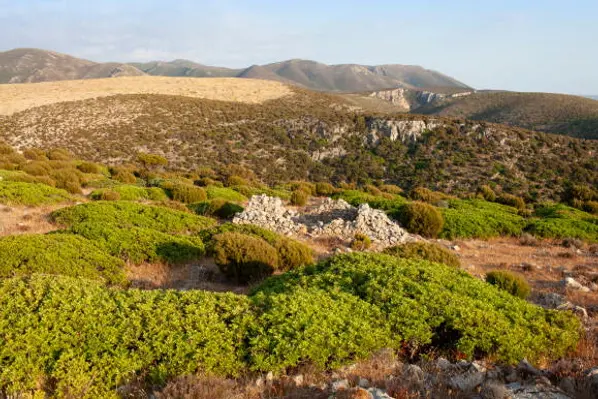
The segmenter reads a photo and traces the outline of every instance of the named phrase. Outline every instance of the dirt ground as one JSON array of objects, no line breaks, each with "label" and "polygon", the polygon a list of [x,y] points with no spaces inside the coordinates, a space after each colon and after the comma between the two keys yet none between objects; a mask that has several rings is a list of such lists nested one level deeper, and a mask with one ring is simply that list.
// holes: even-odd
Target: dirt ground
[{"label": "dirt ground", "polygon": [[126,77],[114,78],[20,84],[8,84],[0,85],[0,115],[10,115],[30,108],[62,102],[83,100],[100,97],[104,97],[122,94],[153,94],[176,95],[214,100],[231,101],[249,103],[260,103],[293,94],[288,86],[278,82],[253,79],[223,78],[183,78],[142,76],[140,77]]}]

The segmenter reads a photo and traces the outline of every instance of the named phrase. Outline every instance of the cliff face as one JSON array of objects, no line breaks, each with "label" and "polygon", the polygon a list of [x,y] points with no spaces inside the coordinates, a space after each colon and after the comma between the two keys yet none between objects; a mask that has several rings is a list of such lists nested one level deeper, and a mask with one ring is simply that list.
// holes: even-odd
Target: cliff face
[{"label": "cliff face", "polygon": [[475,91],[466,91],[449,94],[429,91],[423,91],[401,88],[392,89],[372,92],[369,97],[377,98],[388,102],[396,106],[399,110],[407,112],[414,111],[421,107],[428,105],[437,103],[445,99],[464,97],[472,94]]}]

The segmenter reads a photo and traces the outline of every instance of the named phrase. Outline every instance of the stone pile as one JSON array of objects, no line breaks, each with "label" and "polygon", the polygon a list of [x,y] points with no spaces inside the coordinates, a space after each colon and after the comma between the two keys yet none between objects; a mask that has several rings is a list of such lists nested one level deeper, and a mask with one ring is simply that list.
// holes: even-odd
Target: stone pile
[{"label": "stone pile", "polygon": [[269,197],[265,195],[253,196],[245,210],[234,218],[233,223],[244,224],[253,224],[287,235],[294,235],[305,234],[314,237],[334,236],[346,241],[352,240],[357,232],[367,235],[378,247],[382,248],[414,240],[414,237],[410,235],[382,211],[373,209],[368,204],[363,204],[356,208],[352,206],[343,200],[334,200],[327,198],[320,204],[312,208],[308,208],[301,214],[284,206],[281,199]]}]

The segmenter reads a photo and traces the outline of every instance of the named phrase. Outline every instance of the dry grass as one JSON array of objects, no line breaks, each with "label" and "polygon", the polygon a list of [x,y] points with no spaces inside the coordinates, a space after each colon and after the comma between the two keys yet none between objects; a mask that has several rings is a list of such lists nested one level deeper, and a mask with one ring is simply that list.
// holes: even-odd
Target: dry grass
[{"label": "dry grass", "polygon": [[0,205],[0,237],[3,236],[23,234],[43,234],[52,231],[57,230],[56,226],[50,223],[48,216],[51,212],[64,206],[44,207],[10,207]]},{"label": "dry grass", "polygon": [[80,80],[26,84],[10,84],[0,85],[0,115],[9,115],[35,107],[62,102],[75,101],[124,94],[152,94],[175,95],[197,98],[248,103],[260,103],[292,94],[291,88],[279,82],[253,79],[218,78],[182,78],[141,76],[139,77],[124,77],[109,79]]}]

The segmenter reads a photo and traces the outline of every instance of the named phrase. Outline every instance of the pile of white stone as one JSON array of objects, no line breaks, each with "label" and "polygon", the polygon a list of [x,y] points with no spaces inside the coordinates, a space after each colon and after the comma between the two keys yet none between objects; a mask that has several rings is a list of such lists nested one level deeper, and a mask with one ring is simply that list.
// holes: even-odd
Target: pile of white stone
[{"label": "pile of white stone", "polygon": [[307,235],[313,237],[322,237],[326,236],[337,237],[346,241],[352,240],[357,233],[365,234],[379,247],[386,247],[414,240],[416,239],[408,233],[392,220],[382,211],[370,208],[366,203],[355,208],[343,200],[334,200],[327,198],[320,204],[314,207],[306,208],[304,212],[300,213],[293,209],[286,208],[280,198],[258,195],[251,198],[248,205],[243,212],[236,215],[232,223],[241,224],[253,224],[286,235]]}]

